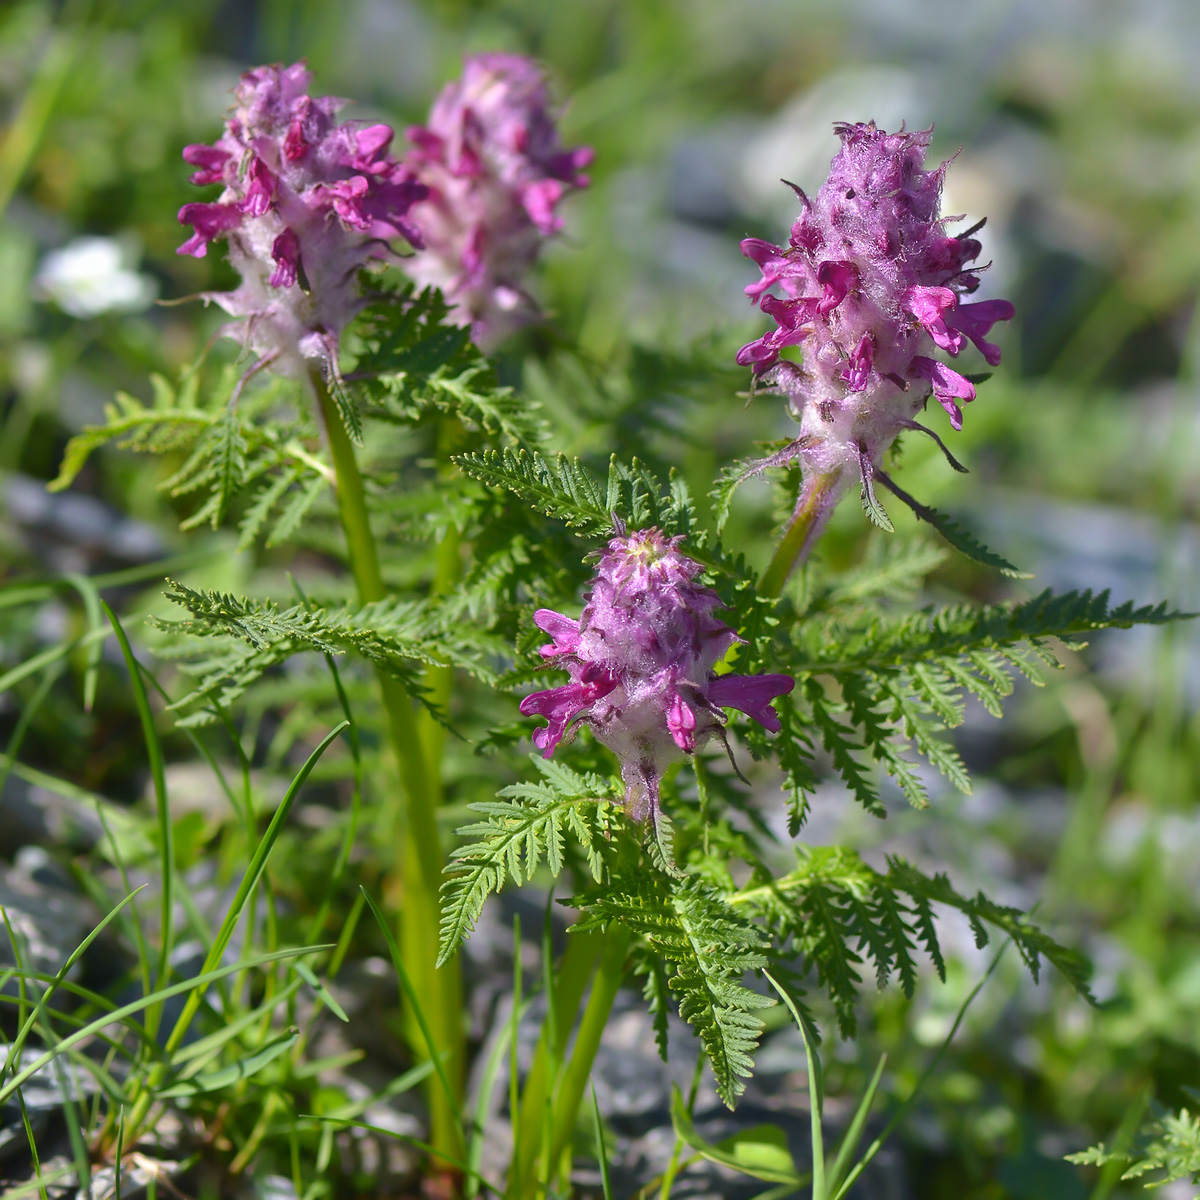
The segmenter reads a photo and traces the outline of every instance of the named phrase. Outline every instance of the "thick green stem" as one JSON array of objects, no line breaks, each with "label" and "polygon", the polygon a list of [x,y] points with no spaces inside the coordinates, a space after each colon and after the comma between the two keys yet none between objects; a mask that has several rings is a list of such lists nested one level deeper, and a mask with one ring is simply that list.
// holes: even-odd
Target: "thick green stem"
[{"label": "thick green stem", "polygon": [[[438,548],[436,573],[432,590],[432,596],[444,595],[456,584],[461,574],[461,533],[455,528],[450,528]],[[446,732],[445,727],[426,710],[422,710],[418,719],[419,736],[428,762],[434,766],[434,782],[436,789],[436,803],[441,804],[442,792],[440,773],[436,768],[441,764]],[[455,671],[450,666],[431,665],[426,668],[422,681],[430,704],[444,713],[450,697]]]},{"label": "thick green stem", "polygon": [[[401,875],[400,912],[401,951],[416,993],[427,1006],[426,1016],[454,1094],[462,1096],[464,1055],[461,1015],[461,980],[456,957],[438,970],[439,894],[445,860],[436,823],[436,804],[441,788],[421,741],[416,711],[407,690],[397,679],[379,671],[379,684],[402,787],[402,810],[399,854]],[[313,380],[336,475],[338,508],[347,544],[348,559],[361,603],[368,603],[386,598],[376,545],[370,526],[362,479],[353,447],[324,381],[314,374]],[[430,1082],[431,1145],[440,1152],[461,1161],[465,1152],[450,1100],[438,1081]],[[405,1024],[411,1048],[422,1057],[428,1052],[423,1037],[411,1016]]]},{"label": "thick green stem", "polygon": [[[530,1070],[526,1076],[514,1141],[518,1151],[510,1172],[509,1197],[519,1197],[527,1182],[534,1177],[542,1145],[545,1123],[545,1109],[552,1085],[555,1066],[562,1058],[585,992],[588,980],[604,949],[604,934],[587,932],[569,935],[566,951],[554,976],[553,1021],[547,1016]],[[554,1033],[554,1043],[551,1047],[551,1029]]]},{"label": "thick green stem", "polygon": [[[445,596],[459,581],[462,574],[462,536],[460,530],[452,524],[437,547],[435,572],[431,590],[432,597]],[[439,481],[451,479],[457,472],[450,464],[451,455],[461,447],[467,433],[458,418],[444,418],[438,425],[436,454],[439,464]],[[426,669],[422,682],[427,691],[428,701],[440,711],[444,711],[451,693],[454,674],[452,667],[432,665]],[[436,767],[441,763],[446,729],[424,709],[420,714],[418,728],[428,761]],[[442,801],[440,772],[435,769],[436,782],[439,786],[437,802]]]},{"label": "thick green stem", "polygon": [[779,545],[760,582],[759,594],[773,599],[779,596],[792,570],[805,557],[836,501],[840,474],[832,473],[815,477],[810,481],[806,481],[798,505]]},{"label": "thick green stem", "polygon": [[[603,936],[603,947],[589,997],[570,1058],[562,1074],[551,1112],[548,1163],[553,1174],[567,1147],[577,1122],[580,1107],[602,1035],[620,987],[624,980],[631,934],[622,927],[610,927]],[[537,1200],[539,1184],[535,1173],[533,1177],[522,1181],[521,1200]]]}]

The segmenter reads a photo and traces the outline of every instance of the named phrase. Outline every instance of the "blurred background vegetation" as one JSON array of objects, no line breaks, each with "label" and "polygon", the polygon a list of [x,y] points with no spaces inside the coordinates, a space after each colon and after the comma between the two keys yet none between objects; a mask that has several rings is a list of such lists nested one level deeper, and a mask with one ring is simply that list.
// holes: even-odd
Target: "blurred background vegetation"
[{"label": "blurred background vegetation", "polygon": [[[763,328],[740,290],[756,273],[737,251],[744,235],[783,241],[796,201],[779,176],[815,189],[835,148],[833,120],[936,126],[934,154],[953,157],[943,211],[986,218],[984,293],[1017,303],[1002,366],[982,389],[953,448],[973,474],[953,476],[934,449],[906,445],[900,473],[923,499],[966,516],[998,550],[1036,575],[1016,584],[949,562],[934,579],[945,594],[1022,595],[1045,586],[1112,588],[1114,596],[1200,609],[1200,75],[1200,8],[1190,0],[842,0],[837,4],[790,0],[296,0],[10,0],[0,11],[0,583],[45,572],[120,570],[186,550],[209,554],[186,578],[233,589],[257,571],[279,584],[286,561],[234,552],[225,535],[182,536],[156,464],[118,452],[99,453],[67,495],[46,497],[65,444],[121,388],[147,399],[151,371],[173,378],[200,352],[220,321],[201,305],[154,306],[231,282],[222,257],[178,258],[176,210],[193,197],[180,147],[215,137],[239,72],[254,63],[307,57],[319,91],[356,97],[355,114],[403,125],[420,119],[464,52],[508,48],[544,62],[564,103],[565,140],[597,147],[592,188],[569,202],[567,235],[551,249],[535,287],[551,319],[501,352],[500,373],[544,405],[562,449],[603,458],[612,450],[679,465],[702,497],[718,465],[787,430],[777,400],[746,401],[734,351]],[[977,783],[964,799],[931,778],[932,809],[870,823],[836,789],[820,796],[805,836],[814,843],[846,839],[877,857],[895,849],[1038,915],[1095,960],[1098,1008],[1003,968],[979,1000],[903,1140],[907,1195],[950,1200],[1089,1196],[1096,1179],[1061,1156],[1106,1136],[1143,1094],[1176,1108],[1200,1074],[1200,640],[1189,626],[1106,636],[1043,690],[1025,689],[1003,725],[975,710],[958,740]],[[125,805],[146,790],[144,748],[120,664],[105,654],[94,712],[79,703],[83,656],[51,684],[24,731],[23,762]],[[963,928],[946,988],[927,986],[910,1005],[895,993],[867,994],[862,1045],[830,1045],[831,1090],[853,1090],[880,1049],[891,1053],[890,1086],[902,1095],[986,963]],[[0,674],[80,625],[80,607],[66,596],[0,614]],[[280,695],[244,737],[264,777],[284,765],[309,716]],[[302,896],[307,875],[336,850],[336,830],[316,822],[295,832],[276,885]],[[735,534],[765,561],[781,497],[749,485],[735,505]],[[828,567],[880,550],[855,504],[846,503],[821,551]],[[179,853],[198,862],[215,846],[220,823],[199,798]],[[19,830],[15,774],[0,801],[0,857],[35,839]],[[0,697],[0,741],[9,737],[34,698],[32,677]],[[492,785],[464,750],[455,800],[462,804]],[[803,1052],[780,1032],[762,1070],[797,1071]],[[161,610],[157,588],[122,593],[125,612]],[[387,850],[367,834],[355,860],[368,879]],[[194,752],[179,736],[168,742],[178,784]],[[61,856],[73,847],[51,830],[42,838]]]}]

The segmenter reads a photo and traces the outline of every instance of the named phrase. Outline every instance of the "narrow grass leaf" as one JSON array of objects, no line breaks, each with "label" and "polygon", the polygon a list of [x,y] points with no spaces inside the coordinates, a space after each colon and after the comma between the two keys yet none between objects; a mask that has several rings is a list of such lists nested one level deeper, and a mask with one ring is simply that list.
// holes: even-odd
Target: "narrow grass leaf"
[{"label": "narrow grass leaf", "polygon": [[[293,780],[261,839],[205,960],[204,974],[212,973],[227,947],[244,909],[263,872],[296,797],[314,767],[331,743],[347,728],[348,722],[343,721],[332,730],[312,752]],[[169,1054],[177,1048],[191,1019],[199,1005],[202,991],[192,993],[173,1029],[166,1048]]]},{"label": "narrow grass leaf", "polygon": [[887,1062],[887,1053],[880,1056],[876,1069],[842,1141],[833,1165],[829,1173],[828,1188],[836,1193],[843,1176],[848,1169],[850,1159],[859,1143]]},{"label": "narrow grass leaf", "polygon": [[250,1078],[290,1049],[297,1042],[299,1031],[293,1028],[264,1045],[261,1049],[232,1064],[214,1071],[200,1073],[190,1079],[171,1084],[157,1092],[157,1100],[190,1097],[207,1092],[218,1091]]},{"label": "narrow grass leaf", "polygon": [[[124,630],[115,613],[106,602],[100,602],[116,636],[129,673],[135,701],[141,722],[152,774],[158,824],[161,881],[160,934],[159,958],[156,979],[160,986],[168,982],[173,944],[174,896],[174,870],[173,829],[167,794],[162,751],[140,669]],[[156,1032],[162,1013],[152,1011],[147,1019],[152,1031]]]},{"label": "narrow grass leaf", "polygon": [[790,994],[768,971],[764,970],[764,975],[787,1007],[796,1023],[805,1046],[808,1069],[808,1081],[810,1097],[811,1131],[811,1143],[813,1167],[812,1184],[812,1200],[827,1200],[825,1173],[823,1134],[823,1075],[820,1060],[815,1050],[815,1038],[809,1022],[805,1020]]},{"label": "narrow grass leaf", "polygon": [[31,1077],[41,1070],[58,1055],[98,1034],[109,1025],[123,1022],[126,1018],[174,996],[186,994],[206,987],[211,983],[242,971],[248,971],[273,962],[314,954],[330,949],[330,944],[292,948],[255,956],[166,987],[112,1011],[89,1023],[70,1035],[19,1072],[6,1084],[0,1088],[0,1105],[4,1102]]},{"label": "narrow grass leaf", "polygon": [[311,969],[303,961],[295,964],[294,969],[309,986],[317,996],[342,1022],[349,1023],[349,1017],[342,1007]]},{"label": "narrow grass leaf", "polygon": [[1001,946],[983,975],[960,1006],[950,1030],[918,1080],[911,1093],[895,1113],[882,1132],[873,1141],[834,1194],[831,1200],[842,1200],[867,1166],[908,1113],[921,1093],[956,1034],[970,1006],[997,968],[1011,941],[1007,939]]},{"label": "narrow grass leaf", "polygon": [[427,1049],[447,1098],[458,1130],[462,1137],[461,1114],[454,1091],[449,1082],[442,1060],[442,1054],[436,1044],[426,1017],[403,963],[399,948],[383,914],[372,897],[362,888],[363,893],[382,931],[405,997],[411,1008],[426,1043]]},{"label": "narrow grass leaf", "polygon": [[18,1062],[29,1034],[40,1018],[47,1010],[50,1000],[57,991],[71,969],[95,939],[120,912],[147,885],[143,885],[128,895],[114,907],[68,956],[59,969],[22,1025],[9,1049],[6,1059],[0,1066],[0,1084],[4,1079],[10,1064]]},{"label": "narrow grass leaf", "polygon": [[611,1183],[607,1147],[603,1124],[594,1085],[591,1088],[594,1132],[601,1175],[602,1188],[604,1200],[613,1200],[613,1195]]}]

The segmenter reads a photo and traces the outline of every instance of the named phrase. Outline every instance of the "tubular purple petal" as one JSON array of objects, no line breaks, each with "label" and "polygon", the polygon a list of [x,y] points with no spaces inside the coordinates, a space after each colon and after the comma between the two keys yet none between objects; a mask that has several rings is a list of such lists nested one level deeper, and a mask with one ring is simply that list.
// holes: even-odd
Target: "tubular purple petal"
[{"label": "tubular purple petal", "polygon": [[794,690],[795,682],[791,676],[779,674],[756,676],[732,675],[721,676],[713,680],[709,687],[708,698],[711,703],[722,708],[737,708],[772,732],[779,732],[781,726],[771,702],[779,696],[789,694]]}]

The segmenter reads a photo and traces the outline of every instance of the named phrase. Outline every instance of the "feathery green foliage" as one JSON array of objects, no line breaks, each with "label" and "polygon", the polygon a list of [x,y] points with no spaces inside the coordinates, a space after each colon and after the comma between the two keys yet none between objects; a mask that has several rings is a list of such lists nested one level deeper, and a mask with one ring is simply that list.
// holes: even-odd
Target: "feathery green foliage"
[{"label": "feathery green foliage", "polygon": [[613,921],[634,932],[641,944],[634,956],[654,955],[661,965],[646,963],[640,970],[651,979],[664,976],[668,987],[677,996],[680,1016],[694,1027],[711,1067],[719,1096],[731,1109],[744,1089],[763,1025],[757,1013],[775,1001],[742,985],[743,974],[766,967],[769,945],[762,931],[729,905],[723,896],[697,879],[644,869],[624,873],[576,899],[586,912],[582,928],[598,927]]},{"label": "feathery green foliage", "polygon": [[[211,696],[224,708],[272,668],[304,650],[337,655],[353,652],[399,678],[419,697],[418,663],[460,667],[491,683],[496,679],[488,660],[500,650],[486,632],[470,625],[443,622],[437,609],[419,601],[388,600],[327,610],[299,603],[283,609],[273,602],[248,600],[211,592],[200,592],[174,581],[165,595],[188,610],[191,619],[179,621],[156,619],[154,625],[174,638],[173,655],[187,660],[186,671],[199,679],[193,691],[173,703],[172,709],[184,710]],[[211,719],[212,713],[203,708],[183,722],[191,725]]]},{"label": "feathery green foliage", "polygon": [[550,459],[535,451],[504,449],[459,456],[456,460],[465,473],[489,486],[506,488],[537,509],[585,535],[595,537],[607,534],[612,528],[614,515],[635,530],[653,525],[671,535],[691,533],[695,514],[685,482],[674,473],[666,486],[637,458],[627,466],[612,456],[607,477],[602,481],[578,459],[569,459],[563,454]]},{"label": "feathery green foliage", "polygon": [[234,364],[228,364],[203,396],[199,367],[186,373],[178,389],[161,376],[152,376],[153,402],[148,406],[123,391],[106,409],[106,424],[87,428],[69,442],[58,476],[49,486],[54,491],[69,487],[94,451],[109,444],[139,453],[185,458],[157,487],[172,498],[192,497],[193,511],[180,522],[184,530],[206,525],[216,530],[247,492],[253,496],[240,523],[242,545],[250,545],[276,515],[266,540],[275,545],[291,537],[304,514],[333,478],[316,441],[317,431],[303,404],[293,407],[290,402],[296,385],[257,375],[253,366],[239,377]]},{"label": "feathery green foliage", "polygon": [[533,761],[543,776],[542,782],[516,784],[501,790],[497,801],[473,804],[472,809],[486,818],[459,829],[459,836],[470,840],[453,851],[444,890],[440,962],[445,962],[474,927],[488,895],[501,889],[509,877],[517,885],[531,878],[543,862],[555,878],[566,865],[565,834],[574,836],[593,879],[600,880],[605,869],[601,842],[623,823],[611,801],[621,790],[615,781],[592,774],[582,775],[561,764],[534,757]]},{"label": "feathery green foliage", "polygon": [[1104,1166],[1110,1163],[1128,1164],[1120,1176],[1122,1181],[1143,1180],[1143,1188],[1155,1189],[1172,1182],[1185,1180],[1200,1187],[1200,1117],[1183,1108],[1176,1112],[1166,1113],[1148,1121],[1138,1133],[1134,1145],[1126,1149],[1110,1148],[1102,1142],[1084,1151],[1067,1156],[1067,1161],[1080,1165]]},{"label": "feathery green foliage", "polygon": [[1081,994],[1087,995],[1085,962],[1030,922],[1019,910],[995,904],[981,893],[969,898],[956,890],[942,873],[930,877],[897,857],[890,857],[886,874],[875,870],[847,847],[800,847],[796,848],[797,867],[766,884],[751,886],[731,896],[731,904],[764,920],[778,949],[788,938],[804,962],[813,968],[834,1005],[844,1036],[855,1036],[860,969],[870,963],[880,988],[895,976],[905,994],[911,996],[917,981],[916,955],[925,954],[943,979],[946,972],[936,930],[934,903],[954,908],[966,915],[979,948],[989,943],[988,925],[1012,939],[1035,980],[1043,957],[1052,963]]},{"label": "feathery green foliage", "polygon": [[355,328],[359,346],[352,369],[344,377],[362,399],[367,416],[409,425],[435,413],[445,414],[490,434],[500,433],[521,444],[537,445],[545,439],[546,426],[532,400],[498,384],[492,367],[470,339],[470,330],[445,322],[449,307],[439,291],[429,287],[418,293],[411,284],[394,291],[385,291],[363,313]]}]

